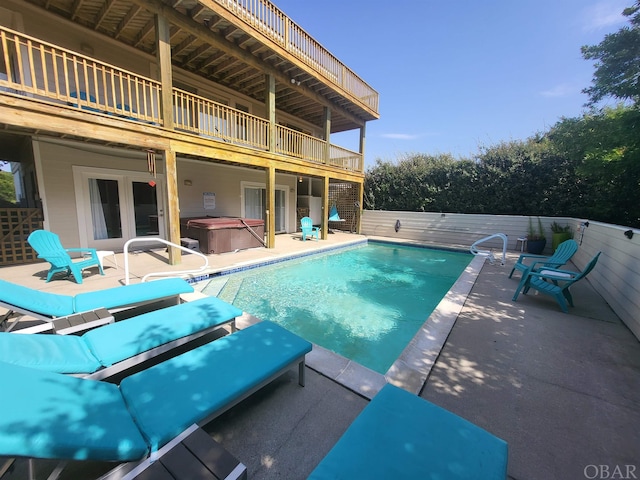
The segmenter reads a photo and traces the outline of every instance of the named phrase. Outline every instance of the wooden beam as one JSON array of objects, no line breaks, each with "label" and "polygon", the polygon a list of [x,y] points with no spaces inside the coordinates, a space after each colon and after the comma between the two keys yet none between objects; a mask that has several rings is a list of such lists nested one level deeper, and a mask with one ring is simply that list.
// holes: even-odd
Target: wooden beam
[{"label": "wooden beam", "polygon": [[266,221],[267,225],[265,225],[267,232],[267,248],[275,248],[275,215],[276,211],[275,204],[275,169],[273,166],[269,166],[266,170]]},{"label": "wooden beam", "polygon": [[[132,6],[124,17],[119,24],[114,35],[113,39],[118,39],[122,32],[128,25],[138,13],[142,8],[138,5],[132,5]],[[147,26],[144,27],[141,33],[145,31]],[[139,41],[135,44],[138,45]],[[148,31],[144,34],[148,33]]]},{"label": "wooden beam", "polygon": [[[177,180],[177,170],[176,153],[171,150],[165,150],[164,154],[166,174],[166,194],[167,204],[166,208],[167,212],[166,217],[166,225],[168,236],[167,240],[175,244],[180,245],[180,230],[179,207]],[[169,264],[176,265],[181,263],[181,250],[174,247],[169,247]]]},{"label": "wooden beam", "polygon": [[197,37],[193,36],[194,35],[189,35],[178,45],[177,45],[171,49],[171,52],[173,56],[177,56],[181,51],[187,48],[197,40]]},{"label": "wooden beam", "polygon": [[323,133],[325,144],[324,160],[328,165],[330,158],[330,143],[331,121],[331,110],[327,107],[323,107],[323,127],[324,131]]},{"label": "wooden beam", "polygon": [[163,122],[163,126],[169,129],[173,129],[173,97],[172,92],[173,86],[171,56],[171,46],[169,36],[169,24],[166,18],[156,14],[155,18],[156,24],[156,44],[157,60],[159,68],[161,87],[161,109]]},{"label": "wooden beam", "polygon": [[116,0],[109,0],[104,3],[102,7],[96,16],[94,23],[94,30],[99,30],[100,27],[103,21],[106,17],[116,2]]},{"label": "wooden beam", "polygon": [[[143,42],[147,35],[148,35],[154,30],[155,26],[155,19],[152,19],[144,26],[136,36],[135,40],[133,43],[133,47],[139,48],[139,45]],[[119,26],[118,30],[121,31]]]},{"label": "wooden beam", "polygon": [[328,216],[329,208],[328,204],[329,192],[329,184],[330,178],[326,174],[322,179],[322,185],[323,189],[322,198],[322,208],[321,236],[323,240],[326,240],[328,236]]},{"label": "wooden beam", "polygon": [[269,123],[269,136],[268,143],[270,152],[274,152],[276,144],[276,127],[275,129],[276,119],[275,94],[275,78],[271,75],[266,74],[266,78],[265,105],[266,118]]}]

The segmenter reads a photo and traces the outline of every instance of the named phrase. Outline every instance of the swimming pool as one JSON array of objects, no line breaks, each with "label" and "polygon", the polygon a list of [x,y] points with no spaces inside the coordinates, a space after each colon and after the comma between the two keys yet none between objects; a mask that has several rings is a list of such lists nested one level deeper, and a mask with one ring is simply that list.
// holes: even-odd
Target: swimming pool
[{"label": "swimming pool", "polygon": [[312,342],[358,363],[376,372],[384,374],[397,358],[473,258],[470,254],[450,251],[374,242],[363,245],[266,266],[214,279],[202,290],[204,294],[216,295],[226,301],[259,318],[272,320]]}]

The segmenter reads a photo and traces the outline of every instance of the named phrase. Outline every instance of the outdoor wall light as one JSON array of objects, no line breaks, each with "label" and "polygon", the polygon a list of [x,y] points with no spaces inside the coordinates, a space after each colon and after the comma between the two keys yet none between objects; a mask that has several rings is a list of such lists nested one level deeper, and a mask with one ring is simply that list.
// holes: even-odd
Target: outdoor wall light
[{"label": "outdoor wall light", "polygon": [[400,220],[398,219],[395,224],[395,231],[396,233],[400,230],[401,226]]},{"label": "outdoor wall light", "polygon": [[632,239],[634,232],[630,229],[626,231],[625,230],[624,234],[628,239]]}]

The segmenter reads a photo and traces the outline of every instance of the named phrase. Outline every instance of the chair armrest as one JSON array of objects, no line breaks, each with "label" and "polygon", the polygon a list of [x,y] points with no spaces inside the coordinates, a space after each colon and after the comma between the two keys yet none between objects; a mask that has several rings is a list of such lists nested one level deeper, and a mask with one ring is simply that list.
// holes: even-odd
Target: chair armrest
[{"label": "chair armrest", "polygon": [[68,249],[64,249],[68,252],[89,252],[95,255],[97,250],[94,248],[66,248]]},{"label": "chair armrest", "polygon": [[548,256],[536,254],[521,254],[518,259],[517,262],[518,263],[522,263],[522,259],[523,260],[526,258],[531,258],[544,259],[549,258]]},{"label": "chair armrest", "polygon": [[549,267],[537,272],[530,272],[529,275],[534,276],[541,278],[549,278],[559,280],[569,280],[579,274],[579,272],[554,268]]}]

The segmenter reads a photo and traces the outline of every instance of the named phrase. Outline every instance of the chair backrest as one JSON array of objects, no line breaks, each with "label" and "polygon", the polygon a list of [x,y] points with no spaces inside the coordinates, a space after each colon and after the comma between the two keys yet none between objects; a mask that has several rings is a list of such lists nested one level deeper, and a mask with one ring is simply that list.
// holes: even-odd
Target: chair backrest
[{"label": "chair backrest", "polygon": [[570,260],[572,256],[576,253],[578,249],[578,245],[576,241],[572,239],[569,239],[559,244],[556,250],[553,255],[549,258],[548,263],[563,265]]},{"label": "chair backrest", "polygon": [[575,277],[571,283],[574,283],[583,278],[594,268],[596,264],[601,253],[602,252],[598,252],[588,263],[582,271]]},{"label": "chair backrest", "polygon": [[27,240],[33,249],[38,253],[38,257],[44,259],[56,267],[63,267],[70,264],[72,260],[68,253],[63,247],[57,234],[44,230],[36,230],[30,234]]},{"label": "chair backrest", "polygon": [[309,217],[304,217],[300,219],[301,224],[301,228],[303,231],[306,230],[311,230],[313,226],[313,222],[311,218]]}]

